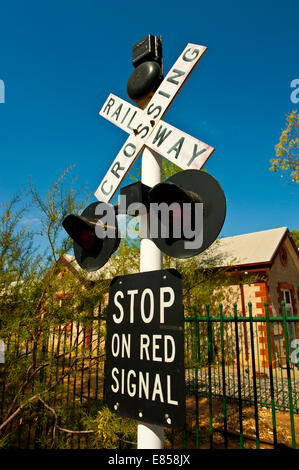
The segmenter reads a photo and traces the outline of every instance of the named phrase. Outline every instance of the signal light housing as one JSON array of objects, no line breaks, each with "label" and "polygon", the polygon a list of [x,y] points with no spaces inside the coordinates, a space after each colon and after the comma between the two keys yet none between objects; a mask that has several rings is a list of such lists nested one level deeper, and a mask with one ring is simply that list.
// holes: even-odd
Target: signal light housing
[{"label": "signal light housing", "polygon": [[162,40],[161,36],[154,36],[149,33],[146,37],[133,46],[132,51],[132,63],[135,68],[141,63],[147,61],[156,61],[162,68]]},{"label": "signal light housing", "polygon": [[161,37],[150,35],[148,35],[132,48],[132,62],[135,69],[128,80],[127,87],[127,91],[129,98],[136,102],[140,102],[144,99],[150,96],[151,93],[155,91],[163,80],[162,63],[162,41]]},{"label": "signal light housing", "polygon": [[[216,239],[221,230],[225,219],[226,211],[226,201],[224,193],[220,185],[215,178],[203,171],[190,169],[177,173],[169,178],[165,183],[161,183],[152,188],[149,192],[149,199],[150,203],[165,203],[169,205],[173,203],[178,203],[182,210],[178,212],[174,211],[168,221],[162,220],[158,215],[160,227],[164,224],[168,222],[168,229],[169,237],[161,237],[153,238],[153,241],[162,252],[172,257],[179,258],[188,258],[197,255],[207,249]],[[197,248],[186,248],[185,241],[193,241],[183,235],[178,238],[172,237],[176,229],[176,225],[180,224],[180,228],[183,229],[185,224],[194,225],[195,209],[195,203],[203,203],[203,209],[202,232],[203,240],[201,246]],[[190,203],[191,212],[182,214],[183,203]]]},{"label": "signal light housing", "polygon": [[[67,215],[63,221],[62,225],[73,240],[75,258],[82,269],[91,272],[99,269],[106,264],[113,252],[118,248],[120,241],[118,230],[116,216],[114,219],[114,224],[109,226],[109,237],[99,238],[96,232],[96,226],[103,231],[108,227],[100,221],[107,213],[114,214],[114,209],[109,204],[96,202],[87,206],[80,216],[72,214]],[[101,203],[101,216],[96,214],[96,209]]]}]

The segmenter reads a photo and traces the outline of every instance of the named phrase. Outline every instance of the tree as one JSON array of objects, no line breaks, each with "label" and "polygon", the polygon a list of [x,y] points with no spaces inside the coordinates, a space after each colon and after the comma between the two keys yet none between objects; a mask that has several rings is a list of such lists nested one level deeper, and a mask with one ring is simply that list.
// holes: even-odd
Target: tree
[{"label": "tree", "polygon": [[[110,278],[139,271],[139,243],[131,240],[122,240],[120,247],[109,262],[109,279],[105,279],[101,271],[93,282],[88,275],[77,270],[75,264],[64,270],[63,255],[71,249],[71,240],[65,234],[61,224],[65,215],[70,212],[77,213],[86,205],[88,194],[76,189],[74,182],[66,183],[69,173],[65,171],[43,198],[31,182],[29,188],[33,203],[39,212],[38,216],[41,222],[41,235],[46,242],[45,253],[41,253],[36,244],[36,239],[29,226],[19,222],[29,207],[22,207],[22,194],[14,198],[12,202],[0,208],[0,338],[8,345],[4,364],[0,364],[0,447],[2,438],[4,442],[11,436],[18,436],[20,424],[29,423],[35,431],[37,445],[45,447],[59,447],[67,445],[66,436],[94,436],[91,445],[100,448],[105,444],[97,439],[97,435],[112,434],[117,427],[122,442],[136,440],[130,426],[110,415],[108,420],[104,419],[107,411],[103,402],[95,402],[90,409],[76,394],[76,376],[83,377],[85,369],[89,370],[89,380],[86,384],[81,381],[80,398],[85,386],[90,388],[92,373],[99,366],[103,376],[103,366],[105,358],[105,312],[96,313],[100,304],[106,304]],[[175,260],[164,255],[164,269],[175,267],[182,273],[186,315],[192,314],[194,303],[203,307],[197,314],[204,314],[204,305],[209,302],[213,312],[223,293],[221,288],[228,280],[223,271],[216,268],[218,257],[198,257],[187,260]],[[164,162],[164,178],[174,173],[178,169]],[[71,413],[66,404],[69,388],[73,394]],[[96,331],[95,339],[92,333],[89,345],[87,350],[84,341],[91,331]],[[40,422],[45,433],[39,433]],[[118,438],[112,444],[117,446]]]},{"label": "tree", "polygon": [[[61,224],[67,212],[77,212],[86,205],[87,194],[82,199],[82,191],[74,188],[74,180],[65,187],[65,181],[68,175],[67,170],[47,192],[44,198],[30,182],[29,192],[36,207],[41,224],[40,234],[47,243],[40,243],[28,225],[23,224],[24,215],[29,208],[22,205],[23,193],[17,196],[9,203],[0,207],[0,337],[6,345],[5,363],[0,365],[0,445],[6,445],[9,438],[18,439],[20,423],[29,423],[29,429],[35,429],[35,443],[40,446],[42,439],[46,439],[46,446],[52,447],[59,446],[58,440],[65,442],[61,435],[73,433],[97,433],[96,422],[93,430],[84,430],[90,421],[81,402],[74,401],[74,418],[71,422],[71,430],[68,424],[68,409],[61,404],[65,393],[66,383],[73,383],[78,370],[86,368],[86,360],[89,368],[104,362],[104,332],[97,326],[99,331],[96,338],[102,341],[103,347],[91,342],[88,350],[84,347],[85,331],[91,325],[95,329],[92,315],[108,290],[107,283],[93,283],[78,275],[75,269],[66,269],[61,258],[71,247],[69,238],[65,234]],[[45,423],[44,430],[48,429],[48,433],[41,436],[40,429],[40,422]],[[70,335],[68,327],[74,324],[76,328]],[[58,345],[65,339],[62,350]],[[60,395],[60,404],[56,399]],[[60,431],[59,440],[56,434]],[[41,246],[46,249],[42,253]],[[16,446],[16,440],[11,443]],[[77,430],[80,425],[82,431]]]},{"label": "tree", "polygon": [[291,234],[297,248],[299,249],[299,230],[292,229]]},{"label": "tree", "polygon": [[286,128],[282,131],[279,142],[275,147],[276,158],[269,160],[272,164],[269,170],[276,172],[280,170],[286,173],[294,183],[299,183],[299,116],[298,111],[294,110],[286,116],[287,125]]}]

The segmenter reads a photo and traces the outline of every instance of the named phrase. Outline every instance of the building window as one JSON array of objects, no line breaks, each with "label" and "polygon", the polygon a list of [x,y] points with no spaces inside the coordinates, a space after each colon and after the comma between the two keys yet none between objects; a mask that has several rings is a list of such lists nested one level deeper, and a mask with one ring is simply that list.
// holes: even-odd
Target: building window
[{"label": "building window", "polygon": [[281,263],[284,267],[287,265],[288,258],[287,253],[287,251],[285,247],[281,247],[279,254]]}]

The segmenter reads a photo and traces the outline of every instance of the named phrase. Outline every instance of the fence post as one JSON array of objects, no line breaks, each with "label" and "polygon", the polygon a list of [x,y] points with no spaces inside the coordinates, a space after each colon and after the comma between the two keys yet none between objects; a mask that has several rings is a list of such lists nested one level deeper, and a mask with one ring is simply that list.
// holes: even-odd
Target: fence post
[{"label": "fence post", "polygon": [[277,439],[276,420],[275,404],[274,389],[273,378],[272,355],[272,351],[271,353],[272,345],[272,339],[270,331],[269,312],[268,307],[268,303],[266,302],[264,303],[266,318],[266,329],[267,335],[268,357],[268,363],[270,379],[271,406],[272,412],[273,435],[274,445],[275,449],[277,446]]},{"label": "fence post", "polygon": [[226,381],[225,372],[225,368],[224,347],[224,341],[223,320],[223,306],[221,303],[219,306],[220,320],[220,324],[221,344],[221,348],[222,370],[222,375],[223,397],[223,404],[224,426],[224,434],[225,448],[229,447],[228,446],[227,425],[227,418],[226,397],[226,384],[225,379]]},{"label": "fence post", "polygon": [[195,304],[193,309],[194,313],[194,329],[195,345],[194,349],[195,371],[195,378],[196,386],[195,390],[196,396],[195,394],[196,410],[196,429],[195,427],[196,435],[196,447],[198,450],[199,446],[199,412],[198,391],[198,386],[199,388],[198,379],[198,365],[199,359],[198,355],[199,351],[198,324],[196,308]]},{"label": "fence post", "polygon": [[236,351],[237,367],[238,389],[238,394],[239,412],[240,434],[240,448],[244,448],[243,433],[242,412],[242,400],[241,387],[240,366],[240,358],[239,353],[240,355],[239,344],[238,322],[237,311],[237,305],[238,304],[234,303],[234,317],[235,329]]},{"label": "fence post", "polygon": [[212,332],[210,316],[209,304],[206,304],[206,312],[208,320],[207,328],[208,330],[208,388],[209,410],[209,425],[210,445],[210,449],[213,449],[213,425],[212,402],[212,380],[211,373],[212,351]]},{"label": "fence post", "polygon": [[256,375],[255,360],[254,338],[253,330],[252,309],[252,304],[250,301],[248,304],[249,311],[250,325],[250,340],[251,344],[252,366],[253,379],[254,393],[254,404],[255,416],[256,438],[256,448],[258,449],[260,448],[259,437],[259,423],[258,414],[257,393]]},{"label": "fence post", "polygon": [[281,303],[282,308],[283,320],[283,326],[285,342],[286,363],[287,369],[288,389],[289,399],[290,421],[291,425],[292,445],[293,448],[296,449],[296,440],[294,424],[293,405],[292,387],[291,380],[290,367],[289,350],[288,337],[287,322],[285,306],[285,302],[283,300]]}]

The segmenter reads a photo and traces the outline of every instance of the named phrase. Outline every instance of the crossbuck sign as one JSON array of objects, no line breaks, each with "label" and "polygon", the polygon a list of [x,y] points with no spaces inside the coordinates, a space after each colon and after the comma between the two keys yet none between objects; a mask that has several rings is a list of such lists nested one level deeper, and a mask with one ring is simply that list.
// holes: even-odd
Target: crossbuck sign
[{"label": "crossbuck sign", "polygon": [[207,49],[206,47],[189,43],[164,79],[144,110],[138,108],[112,94],[109,95],[99,114],[114,123],[130,135],[121,149],[95,193],[96,198],[100,201],[109,202],[136,159],[145,146],[165,157],[183,169],[200,169],[213,152],[214,148],[164,122],[162,118],[179,91]]}]

